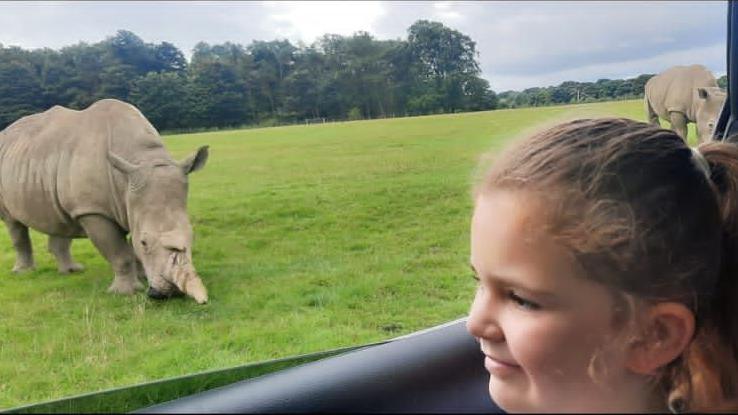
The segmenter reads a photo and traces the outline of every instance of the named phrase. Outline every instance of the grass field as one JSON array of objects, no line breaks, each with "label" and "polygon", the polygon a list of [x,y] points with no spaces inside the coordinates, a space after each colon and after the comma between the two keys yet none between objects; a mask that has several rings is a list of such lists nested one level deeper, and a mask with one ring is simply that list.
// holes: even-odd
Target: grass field
[{"label": "grass field", "polygon": [[113,271],[86,239],[73,244],[75,258],[87,266],[85,272],[70,276],[58,276],[43,235],[32,233],[38,270],[24,275],[10,274],[15,256],[5,229],[0,230],[0,409],[35,402],[178,375],[394,337],[463,316],[471,300],[474,285],[468,269],[468,225],[471,206],[470,187],[483,153],[498,149],[522,131],[564,117],[615,115],[643,119],[640,100],[608,103],[288,127],[167,136],[164,141],[173,155],[180,160],[204,143],[212,146],[208,166],[190,177],[189,213],[195,230],[194,262],[210,292],[210,303],[202,307],[185,298],[155,303],[142,294],[126,298],[105,293]]}]

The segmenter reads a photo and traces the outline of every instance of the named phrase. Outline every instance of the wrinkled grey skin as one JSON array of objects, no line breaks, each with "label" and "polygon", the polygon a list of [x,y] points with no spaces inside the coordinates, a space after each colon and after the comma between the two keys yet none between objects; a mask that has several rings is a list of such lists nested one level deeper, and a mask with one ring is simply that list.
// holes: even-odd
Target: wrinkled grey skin
[{"label": "wrinkled grey skin", "polygon": [[673,130],[677,132],[682,138],[686,139],[688,130],[687,126],[689,122],[695,122],[699,143],[705,142],[712,137],[717,118],[727,95],[718,87],[716,79],[711,72],[701,65],[691,65],[689,66],[675,66],[651,78],[645,85],[645,106],[648,119],[652,124],[660,125],[659,118],[670,121]]},{"label": "wrinkled grey skin", "polygon": [[[0,132],[0,217],[8,228],[17,255],[13,272],[20,272],[35,268],[28,227],[49,235],[48,250],[56,257],[59,271],[65,273],[84,269],[69,255],[72,238],[88,237],[113,268],[114,279],[109,292],[131,294],[144,287],[139,280],[148,279],[150,297],[161,298],[184,293],[205,304],[208,295],[192,263],[192,228],[186,211],[187,175],[202,168],[208,157],[207,146],[200,148],[196,154],[179,163],[171,159],[155,129],[135,107],[117,100],[104,99],[81,111],[56,106],[44,112],[22,118]],[[130,243],[125,237],[130,233]]]}]

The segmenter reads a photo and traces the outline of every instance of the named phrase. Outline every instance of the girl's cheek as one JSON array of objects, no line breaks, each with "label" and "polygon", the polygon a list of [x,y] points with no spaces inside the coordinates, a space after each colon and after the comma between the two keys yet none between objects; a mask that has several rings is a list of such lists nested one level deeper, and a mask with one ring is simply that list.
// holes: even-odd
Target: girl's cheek
[{"label": "girl's cheek", "polygon": [[563,378],[573,381],[585,381],[589,378],[588,369],[594,351],[598,345],[597,338],[602,339],[596,334],[597,328],[589,327],[581,321],[564,316],[540,316],[537,320],[528,319],[515,326],[510,327],[507,338],[511,354],[523,368],[532,378],[545,383]]},{"label": "girl's cheek", "polygon": [[576,335],[566,323],[561,321],[554,316],[545,315],[545,312],[541,311],[524,316],[518,315],[514,324],[507,324],[505,332],[506,338],[512,357],[530,374],[543,374],[552,366],[559,366],[561,362],[567,361],[566,355],[572,351],[572,347],[576,341]]},{"label": "girl's cheek", "polygon": [[547,349],[545,344],[547,340],[541,336],[547,331],[533,320],[517,318],[516,321],[509,324],[505,324],[505,335],[508,347],[511,354],[518,364],[522,366],[527,371],[533,370],[538,366],[539,356],[543,355]]}]

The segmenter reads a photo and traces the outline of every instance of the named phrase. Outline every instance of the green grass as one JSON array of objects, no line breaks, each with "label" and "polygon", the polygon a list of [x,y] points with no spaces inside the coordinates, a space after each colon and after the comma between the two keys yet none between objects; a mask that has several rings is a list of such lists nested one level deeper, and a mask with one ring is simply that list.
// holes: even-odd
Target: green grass
[{"label": "green grass", "polygon": [[105,293],[113,271],[86,239],[74,242],[73,255],[88,268],[84,273],[70,276],[58,275],[42,234],[32,233],[38,270],[21,276],[9,273],[15,257],[6,232],[0,230],[0,409],[185,374],[386,339],[464,316],[474,290],[468,269],[468,225],[471,207],[470,185],[484,152],[497,150],[525,130],[561,117],[615,115],[643,119],[641,101],[620,102],[369,121],[165,136],[166,146],[180,160],[205,143],[212,147],[208,166],[190,177],[189,210],[195,233],[194,261],[210,293],[210,303],[202,307],[185,298],[155,303],[141,294],[128,298]]}]

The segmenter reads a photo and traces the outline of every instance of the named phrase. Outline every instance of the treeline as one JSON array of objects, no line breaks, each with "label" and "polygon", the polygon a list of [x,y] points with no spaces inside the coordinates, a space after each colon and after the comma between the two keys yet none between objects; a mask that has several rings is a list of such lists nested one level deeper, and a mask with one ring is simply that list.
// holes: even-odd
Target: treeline
[{"label": "treeline", "polygon": [[[655,74],[643,74],[634,78],[613,80],[607,79],[601,79],[594,82],[582,82],[568,81],[556,86],[528,88],[522,91],[506,91],[498,94],[498,108],[513,108],[581,103],[643,98],[645,84]],[[725,75],[717,79],[719,87],[726,88],[728,79]]]},{"label": "treeline", "polygon": [[0,129],[25,115],[45,110],[56,104],[76,109],[84,108],[100,98],[117,98],[135,104],[159,130],[225,127],[255,124],[264,125],[313,119],[359,119],[492,109],[496,107],[496,98],[487,81],[481,78],[475,41],[469,37],[438,22],[419,20],[409,27],[406,40],[377,40],[370,33],[358,32],[352,36],[326,35],[309,46],[291,44],[288,40],[255,41],[246,46],[228,42],[214,46],[201,42],[195,46],[189,63],[182,52],[170,43],[148,44],[134,33],[123,30],[101,42],[93,44],[81,43],[58,50],[44,49],[30,50],[0,45]]}]

